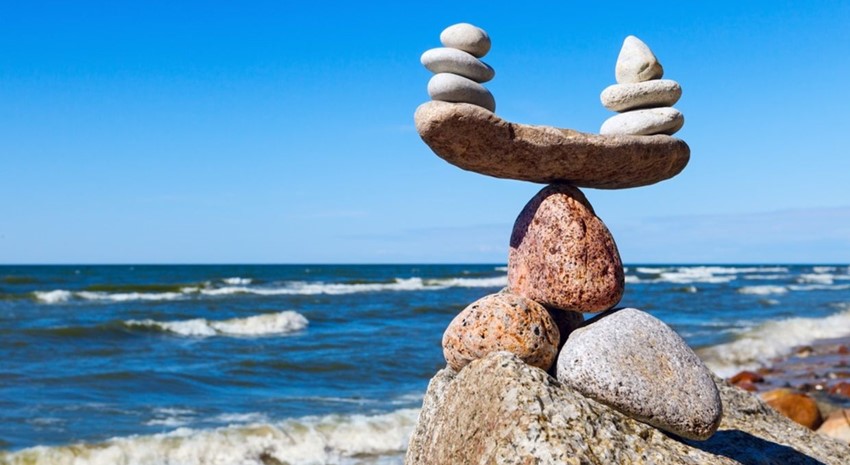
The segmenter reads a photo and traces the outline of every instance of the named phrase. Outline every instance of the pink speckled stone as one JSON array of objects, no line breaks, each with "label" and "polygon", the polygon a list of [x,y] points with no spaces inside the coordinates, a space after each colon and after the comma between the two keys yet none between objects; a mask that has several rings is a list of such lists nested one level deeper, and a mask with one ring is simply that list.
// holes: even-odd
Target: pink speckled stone
[{"label": "pink speckled stone", "polygon": [[556,322],[542,305],[520,296],[504,292],[486,296],[471,304],[453,319],[444,334],[442,341],[444,356],[449,366],[455,370],[459,370],[474,360],[482,358],[491,352],[502,351],[509,351],[530,365],[546,370],[550,368],[556,359],[559,342],[559,332]]},{"label": "pink speckled stone", "polygon": [[580,190],[567,184],[558,184],[545,187],[526,205],[516,220],[511,238],[508,265],[508,288],[513,293],[521,295],[549,307],[580,312],[596,312],[609,309],[619,302],[624,290],[624,275],[622,263],[614,240],[604,223],[596,216],[590,204]]}]

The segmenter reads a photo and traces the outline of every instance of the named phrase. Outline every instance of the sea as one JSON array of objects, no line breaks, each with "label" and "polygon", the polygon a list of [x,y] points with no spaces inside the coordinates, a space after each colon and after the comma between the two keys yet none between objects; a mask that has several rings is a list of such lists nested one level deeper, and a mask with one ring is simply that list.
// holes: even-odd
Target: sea
[{"label": "sea", "polygon": [[[483,265],[388,265],[0,266],[0,464],[137,464],[376,465],[400,464],[429,379],[445,365],[440,344],[443,331],[455,315],[478,298],[498,291],[508,283],[504,264]],[[620,305],[643,309],[671,325],[716,373],[726,376],[744,368],[759,367],[809,341],[850,335],[850,267],[843,265],[631,265],[626,268],[626,293]]]}]

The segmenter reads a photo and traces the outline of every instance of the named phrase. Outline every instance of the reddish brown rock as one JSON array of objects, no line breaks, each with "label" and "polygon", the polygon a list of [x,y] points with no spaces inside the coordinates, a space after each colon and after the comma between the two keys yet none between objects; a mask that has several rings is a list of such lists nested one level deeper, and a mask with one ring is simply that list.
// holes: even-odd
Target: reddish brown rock
[{"label": "reddish brown rock", "polygon": [[832,413],[817,430],[818,433],[834,438],[846,444],[850,444],[850,409],[843,409]]},{"label": "reddish brown rock", "polygon": [[759,383],[764,381],[764,377],[757,373],[750,371],[742,371],[730,378],[729,381],[731,384],[736,385],[743,382],[752,383]]},{"label": "reddish brown rock", "polygon": [[842,345],[837,349],[837,353],[843,355],[845,355],[850,354],[850,347],[849,349],[846,345]]},{"label": "reddish brown rock", "polygon": [[667,135],[637,136],[625,135],[605,136],[546,126],[534,126],[507,122],[486,109],[472,104],[432,101],[422,105],[416,110],[415,121],[418,133],[436,154],[448,162],[463,169],[495,177],[543,183],[567,182],[576,186],[609,189],[619,189],[649,185],[672,177],[681,172],[688,162],[691,151],[685,142]]},{"label": "reddish brown rock", "polygon": [[822,424],[822,419],[816,401],[809,396],[805,394],[788,389],[781,388],[766,392],[761,395],[762,399],[773,408],[795,422],[813,430],[817,429]]},{"label": "reddish brown rock", "polygon": [[482,358],[491,352],[502,351],[511,352],[530,365],[546,370],[550,368],[556,357],[559,344],[559,332],[555,321],[543,306],[524,297],[505,292],[499,292],[482,298],[471,304],[455,317],[445,332],[442,341],[444,356],[449,366],[455,370],[460,370],[470,362]]},{"label": "reddish brown rock", "polygon": [[736,383],[733,385],[739,388],[748,392],[756,392],[758,391],[758,387],[753,383],[749,381],[743,381]]},{"label": "reddish brown rock", "polygon": [[578,189],[569,185],[562,184],[545,187],[525,206],[515,222],[510,242],[508,266],[508,286],[511,292],[524,296],[548,307],[579,312],[596,312],[609,309],[618,303],[624,291],[624,273],[622,263],[614,240],[604,223],[596,216],[589,202]]},{"label": "reddish brown rock", "polygon": [[842,381],[837,384],[833,386],[829,389],[829,393],[832,394],[850,397],[850,383]]}]

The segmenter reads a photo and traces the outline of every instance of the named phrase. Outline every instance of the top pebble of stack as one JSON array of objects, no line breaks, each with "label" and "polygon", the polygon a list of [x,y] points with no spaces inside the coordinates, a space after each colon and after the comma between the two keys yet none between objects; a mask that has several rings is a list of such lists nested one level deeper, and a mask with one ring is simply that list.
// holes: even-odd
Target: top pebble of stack
[{"label": "top pebble of stack", "polygon": [[459,23],[445,29],[440,35],[440,41],[446,47],[462,50],[469,53],[477,58],[481,58],[489,52],[491,45],[491,41],[488,34],[482,29],[467,23]]},{"label": "top pebble of stack", "polygon": [[663,76],[663,67],[649,47],[637,37],[629,35],[625,40],[621,49],[615,68],[616,82],[620,84],[642,82],[659,79]]}]

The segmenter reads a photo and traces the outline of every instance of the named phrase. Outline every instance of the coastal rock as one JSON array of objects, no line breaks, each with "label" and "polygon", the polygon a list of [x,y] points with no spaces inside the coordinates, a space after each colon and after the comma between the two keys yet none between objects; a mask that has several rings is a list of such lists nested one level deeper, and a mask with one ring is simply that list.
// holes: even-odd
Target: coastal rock
[{"label": "coastal rock", "polygon": [[540,370],[529,366],[511,354],[499,352],[473,362],[458,374],[449,369],[442,370],[431,380],[417,424],[411,437],[405,461],[406,465],[485,464],[549,464],[721,465],[846,465],[850,447],[796,425],[769,408],[756,397],[715,379],[726,413],[717,433],[707,441],[684,440],[661,432],[653,427],[634,420],[556,381]]},{"label": "coastal rock", "polygon": [[678,101],[682,94],[681,86],[676,81],[668,80],[654,80],[644,82],[621,84],[617,84],[607,87],[601,94],[600,98],[603,105],[610,110],[620,112],[634,109],[654,107],[668,107],[673,105]]},{"label": "coastal rock", "polygon": [[451,368],[459,371],[470,362],[495,351],[507,351],[514,354],[526,363],[546,370],[551,367],[555,359],[559,342],[559,331],[555,321],[544,307],[535,302],[520,296],[503,292],[486,296],[471,304],[453,319],[444,334],[442,341],[443,350],[446,361]]},{"label": "coastal rock", "polygon": [[458,49],[469,53],[475,57],[480,58],[484,56],[489,52],[491,45],[491,41],[488,34],[482,29],[467,23],[459,23],[446,28],[440,35],[440,41],[446,47]]},{"label": "coastal rock", "polygon": [[635,36],[630,35],[626,37],[618,57],[615,69],[616,82],[620,84],[642,82],[651,80],[660,79],[663,75],[663,68],[654,54],[647,45]]},{"label": "coastal rock", "polygon": [[547,309],[555,322],[559,332],[560,340],[558,347],[559,351],[572,332],[582,326],[584,319],[582,312],[568,311],[562,310],[555,308]]},{"label": "coastal rock", "polygon": [[814,430],[818,428],[823,421],[816,401],[806,394],[794,391],[790,389],[781,388],[770,391],[761,394],[761,398],[770,406],[793,421],[810,429]]},{"label": "coastal rock", "polygon": [[629,111],[613,116],[605,121],[600,130],[600,134],[605,135],[651,135],[662,134],[671,135],[678,131],[684,125],[684,117],[677,109],[670,107],[662,107]]},{"label": "coastal rock", "polygon": [[527,203],[516,220],[510,240],[508,264],[508,288],[513,292],[550,307],[578,312],[596,312],[610,308],[618,303],[624,291],[624,270],[614,239],[583,194],[576,188],[567,184],[548,185]]},{"label": "coastal rock", "polygon": [[421,63],[430,71],[434,73],[450,73],[462,76],[480,83],[486,82],[494,78],[495,72],[493,68],[479,60],[470,54],[461,50],[450,48],[436,48],[425,51],[421,57]]},{"label": "coastal rock", "polygon": [[472,80],[464,77],[449,73],[438,73],[429,80],[428,87],[429,96],[433,99],[445,102],[461,102],[473,104],[486,109],[491,112],[495,111],[495,101],[491,93],[484,87]]},{"label": "coastal rock", "polygon": [[842,381],[829,388],[829,393],[832,394],[841,396],[850,397],[850,383]]},{"label": "coastal rock", "polygon": [[850,409],[843,409],[832,413],[817,430],[818,433],[838,440],[846,444],[850,444]]},{"label": "coastal rock", "polygon": [[690,151],[685,141],[664,135],[648,136],[603,136],[545,126],[532,126],[507,122],[494,114],[475,105],[432,101],[418,107],[415,117],[416,126],[420,135],[436,154],[448,162],[462,169],[495,177],[528,181],[546,184],[564,182],[580,187],[619,189],[649,185],[672,177],[681,172],[688,163]]},{"label": "coastal rock", "polygon": [[761,374],[750,371],[745,370],[738,373],[729,379],[729,382],[734,385],[741,383],[760,383],[764,381],[764,378]]},{"label": "coastal rock", "polygon": [[721,401],[710,372],[685,342],[666,324],[646,313],[632,308],[611,311],[586,322],[584,326],[574,331],[562,349],[557,362],[557,379],[578,391],[631,417],[686,438],[703,440],[712,436],[720,423],[722,412]]}]

